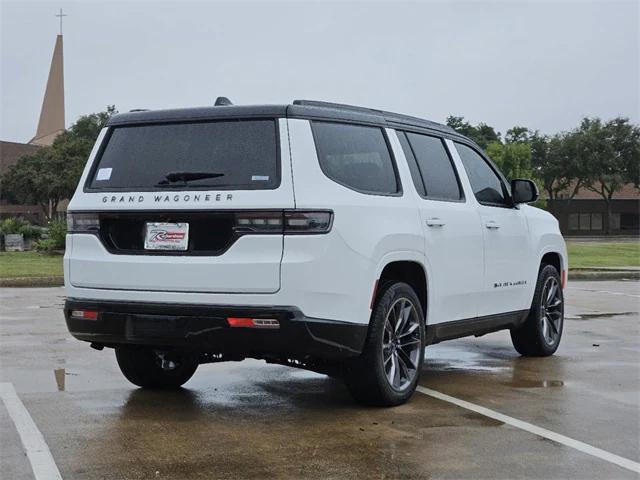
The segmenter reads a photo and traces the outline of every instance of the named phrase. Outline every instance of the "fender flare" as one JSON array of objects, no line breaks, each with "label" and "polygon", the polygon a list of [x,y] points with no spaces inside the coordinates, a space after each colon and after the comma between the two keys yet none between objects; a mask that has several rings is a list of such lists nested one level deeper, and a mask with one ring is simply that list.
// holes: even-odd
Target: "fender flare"
[{"label": "fender flare", "polygon": [[425,254],[421,252],[413,250],[399,250],[386,253],[386,254],[381,257],[376,266],[373,278],[374,280],[376,291],[372,292],[372,301],[377,292],[378,282],[380,278],[381,274],[385,267],[391,263],[400,261],[411,262],[418,264],[424,270],[426,287],[425,297],[426,301],[426,307],[424,312],[425,318],[425,323],[427,323],[428,313],[428,307],[430,300],[430,293],[431,289],[429,288],[431,275],[431,270]]}]

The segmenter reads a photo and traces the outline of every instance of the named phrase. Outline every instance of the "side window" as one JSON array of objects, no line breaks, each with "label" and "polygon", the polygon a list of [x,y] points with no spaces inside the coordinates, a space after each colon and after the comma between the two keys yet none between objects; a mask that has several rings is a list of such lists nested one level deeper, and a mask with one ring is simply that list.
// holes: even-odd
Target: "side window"
[{"label": "side window", "polygon": [[416,191],[422,196],[426,196],[426,190],[414,155],[405,132],[401,131],[396,131],[399,140],[405,156]]},{"label": "side window", "polygon": [[456,143],[456,147],[469,178],[474,193],[479,203],[500,206],[510,206],[506,189],[501,179],[483,157],[479,155],[476,151],[464,144]]},{"label": "side window", "polygon": [[407,138],[414,154],[423,180],[427,198],[443,200],[460,200],[462,196],[457,176],[451,160],[443,142],[440,138],[415,133],[407,132]]},{"label": "side window", "polygon": [[325,122],[312,122],[312,128],[315,140],[320,166],[327,177],[349,188],[366,193],[383,194],[393,194],[398,192],[399,188],[396,173],[385,137],[381,128]]}]

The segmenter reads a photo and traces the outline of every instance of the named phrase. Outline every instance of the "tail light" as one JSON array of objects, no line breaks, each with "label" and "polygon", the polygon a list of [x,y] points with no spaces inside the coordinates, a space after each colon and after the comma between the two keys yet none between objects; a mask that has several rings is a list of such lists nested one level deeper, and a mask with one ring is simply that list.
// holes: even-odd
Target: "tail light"
[{"label": "tail light", "polygon": [[236,212],[235,229],[239,233],[258,233],[263,234],[272,233],[281,234],[283,231],[283,211],[257,211],[253,212]]},{"label": "tail light", "polygon": [[267,234],[271,233],[282,234],[320,234],[329,232],[331,228],[333,219],[333,212],[329,211],[293,210],[287,211],[264,211],[240,212],[236,214],[235,225],[235,229],[238,233],[247,234]]},{"label": "tail light", "polygon": [[284,234],[320,234],[329,232],[332,226],[333,214],[331,211],[285,211],[285,225]]},{"label": "tail light", "polygon": [[99,315],[99,311],[89,310],[72,310],[71,313],[71,317],[76,318],[87,320],[97,320]]},{"label": "tail light", "polygon": [[95,213],[87,213],[67,212],[67,229],[68,233],[98,233],[100,229],[100,221],[98,215]]},{"label": "tail light", "polygon": [[278,319],[268,318],[257,318],[235,317],[228,317],[227,322],[230,327],[239,328],[279,328],[280,326]]}]

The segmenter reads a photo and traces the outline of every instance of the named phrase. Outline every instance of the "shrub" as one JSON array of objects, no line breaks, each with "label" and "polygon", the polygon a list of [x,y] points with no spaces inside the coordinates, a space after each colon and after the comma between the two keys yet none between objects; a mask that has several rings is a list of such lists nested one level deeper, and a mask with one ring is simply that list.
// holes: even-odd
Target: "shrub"
[{"label": "shrub", "polygon": [[42,231],[39,227],[33,226],[23,219],[12,217],[0,221],[0,234],[4,235],[11,234],[22,234],[25,239],[37,239],[41,237]]},{"label": "shrub", "polygon": [[64,249],[67,230],[67,226],[66,222],[63,218],[62,220],[53,220],[49,222],[47,237],[36,242],[35,241],[34,247],[38,252],[43,253],[51,254]]},{"label": "shrub", "polygon": [[53,220],[49,222],[48,233],[48,240],[51,240],[56,249],[64,249],[67,230],[67,225],[66,220],[62,219],[57,220]]},{"label": "shrub", "polygon": [[52,239],[48,238],[46,239],[42,239],[35,242],[34,245],[35,250],[41,253],[51,254],[55,253],[55,251],[60,249],[56,246],[56,242]]}]

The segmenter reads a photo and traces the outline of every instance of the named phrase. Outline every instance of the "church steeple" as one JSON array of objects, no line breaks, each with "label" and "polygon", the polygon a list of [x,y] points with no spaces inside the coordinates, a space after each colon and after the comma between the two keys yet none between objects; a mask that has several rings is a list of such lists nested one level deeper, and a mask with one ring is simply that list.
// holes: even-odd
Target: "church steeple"
[{"label": "church steeple", "polygon": [[[36,134],[29,143],[39,145],[51,145],[56,136],[65,130],[64,82],[63,61],[63,38],[61,33],[57,36],[54,50],[43,102]],[[63,15],[61,11],[59,17],[62,19]]]}]

